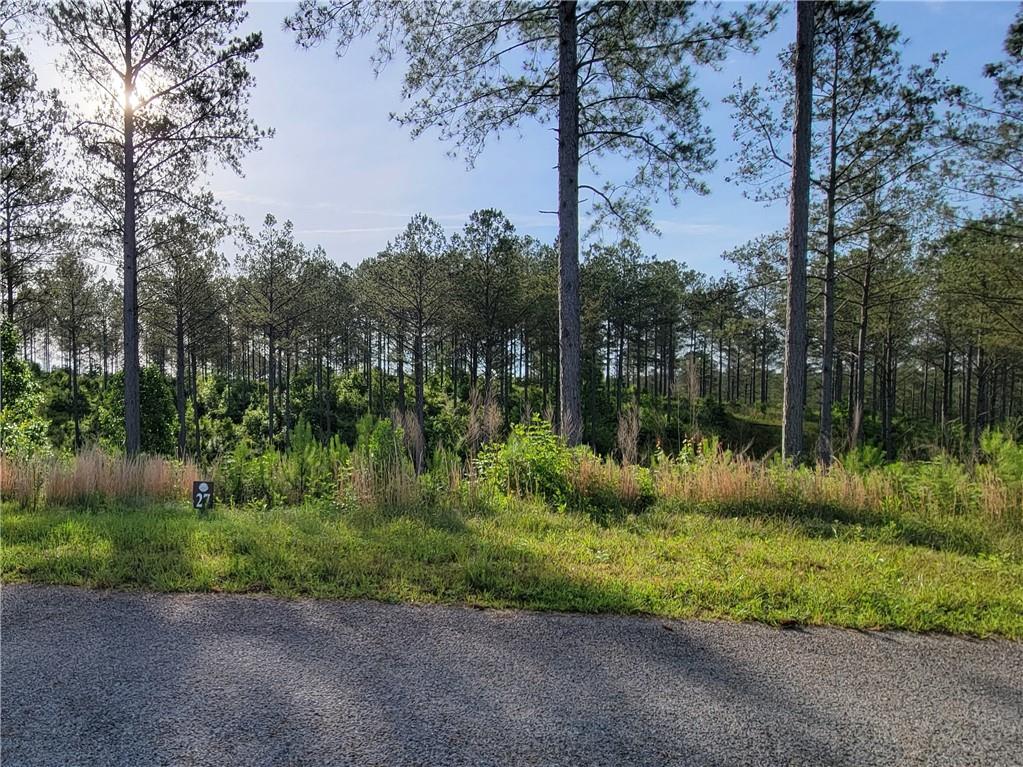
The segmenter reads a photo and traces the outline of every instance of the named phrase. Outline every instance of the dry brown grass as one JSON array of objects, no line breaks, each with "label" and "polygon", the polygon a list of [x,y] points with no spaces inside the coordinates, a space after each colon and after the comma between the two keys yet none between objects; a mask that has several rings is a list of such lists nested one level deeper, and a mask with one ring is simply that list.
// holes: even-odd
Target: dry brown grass
[{"label": "dry brown grass", "polygon": [[609,458],[602,459],[588,452],[579,454],[573,465],[570,480],[575,491],[585,498],[610,503],[619,509],[630,510],[639,510],[648,499],[639,476],[643,469],[633,464],[620,464]]},{"label": "dry brown grass", "polygon": [[879,509],[885,497],[893,495],[897,490],[891,481],[879,475],[860,475],[849,473],[838,467],[826,472],[819,470],[780,471],[770,465],[741,456],[714,456],[689,464],[665,463],[653,469],[654,483],[658,497],[689,504],[733,504],[798,502],[811,505],[839,505],[861,509]]},{"label": "dry brown grass", "polygon": [[[696,450],[686,459],[656,458],[650,468],[578,451],[572,455],[568,479],[573,491],[597,508],[636,511],[660,501],[696,509],[701,506],[789,509],[829,508],[868,512],[974,513],[1023,525],[1023,485],[1001,479],[992,469],[982,466],[973,472],[941,466],[915,468],[904,473],[879,469],[856,473],[837,464],[827,470],[805,467],[796,470],[711,448],[706,454]],[[148,455],[129,460],[93,449],[70,459],[42,458],[19,462],[0,455],[0,498],[27,506],[85,506],[97,503],[184,500],[198,473],[197,466]],[[417,448],[396,443],[390,453],[373,457],[357,450],[343,469],[337,472],[339,496],[373,508],[412,508],[439,501],[438,492],[450,500],[481,499],[491,490],[478,481],[473,461],[463,462],[457,454],[438,451],[431,460],[429,481],[420,481],[406,452]],[[306,499],[288,496],[292,504]]]},{"label": "dry brown grass", "polygon": [[390,461],[385,464],[375,463],[369,455],[357,451],[352,454],[350,471],[341,475],[340,490],[341,497],[352,493],[361,506],[381,508],[407,508],[415,505],[419,499],[421,486],[410,463],[399,460]]},{"label": "dry brown grass", "polygon": [[195,466],[190,463],[180,464],[158,456],[142,456],[131,458],[109,455],[98,449],[89,449],[68,460],[41,458],[19,463],[0,456],[0,492],[4,500],[13,500],[25,505],[34,505],[44,500],[48,504],[58,506],[86,505],[100,501],[178,500],[187,497],[193,480],[198,476]]},{"label": "dry brown grass", "polygon": [[425,438],[415,413],[412,409],[402,411],[396,408],[391,413],[392,423],[396,430],[401,430],[404,444],[415,467],[422,471],[425,463]]},{"label": "dry brown grass", "polygon": [[1006,483],[991,472],[980,471],[977,475],[945,478],[938,484],[916,475],[908,479],[880,470],[852,472],[836,464],[829,469],[815,468],[788,469],[742,456],[718,454],[714,456],[703,456],[691,463],[662,462],[651,470],[656,497],[690,506],[703,504],[740,506],[809,507],[827,507],[870,512],[956,513],[979,512],[992,517],[1023,516],[1023,487]]},{"label": "dry brown grass", "polygon": [[627,407],[619,416],[616,437],[617,444],[623,464],[629,465],[638,463],[638,446],[640,431],[640,416],[638,407],[634,404]]}]

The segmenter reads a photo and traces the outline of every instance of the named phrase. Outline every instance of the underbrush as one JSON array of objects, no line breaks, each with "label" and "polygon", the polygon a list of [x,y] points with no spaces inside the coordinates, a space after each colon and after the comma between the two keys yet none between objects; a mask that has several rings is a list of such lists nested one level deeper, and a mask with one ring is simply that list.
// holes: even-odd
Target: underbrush
[{"label": "underbrush", "polygon": [[842,515],[980,515],[1011,528],[1023,525],[1023,447],[1001,432],[987,432],[981,442],[983,460],[970,467],[942,455],[930,461],[884,464],[867,449],[848,454],[829,468],[787,465],[776,459],[758,460],[722,448],[714,438],[685,443],[675,456],[656,450],[646,466],[597,456],[585,447],[570,448],[539,418],[513,427],[507,439],[488,443],[468,462],[441,447],[435,450],[423,472],[416,473],[400,417],[391,420],[365,417],[359,422],[353,449],[334,436],[325,446],[316,441],[308,424],[298,423],[287,451],[256,451],[242,440],[233,451],[206,468],[147,455],[129,460],[93,449],[70,458],[40,457],[21,462],[0,456],[0,495],[32,509],[41,505],[88,506],[187,499],[192,481],[201,475],[214,481],[218,503],[260,505],[267,508],[313,502],[400,510],[438,504],[474,507],[517,499],[536,499],[555,509],[588,513],[598,519],[639,513],[657,503],[683,508],[757,509]]},{"label": "underbrush", "polygon": [[[151,457],[128,461],[93,451],[71,460],[2,463],[2,575],[5,582],[30,581],[173,590],[265,591],[286,595],[462,602],[543,609],[628,612],[954,632],[1023,638],[1023,465],[1020,446],[1003,436],[984,436],[984,461],[970,468],[945,458],[923,463],[879,465],[866,456],[852,457],[826,470],[751,459],[723,449],[713,440],[685,444],[676,456],[656,452],[646,466],[598,457],[585,448],[567,448],[541,420],[515,427],[507,440],[484,445],[472,462],[438,448],[418,475],[399,421],[362,420],[353,449],[337,442],[320,446],[301,426],[287,452],[256,452],[244,446],[206,470]],[[199,476],[216,481],[217,506],[201,517],[187,506],[187,488]]]}]

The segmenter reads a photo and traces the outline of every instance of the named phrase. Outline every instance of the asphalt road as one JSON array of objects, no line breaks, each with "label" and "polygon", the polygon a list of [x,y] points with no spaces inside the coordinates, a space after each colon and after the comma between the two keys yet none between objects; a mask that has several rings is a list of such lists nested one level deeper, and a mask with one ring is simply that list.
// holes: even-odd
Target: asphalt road
[{"label": "asphalt road", "polygon": [[679,622],[633,617],[601,617],[359,602],[289,601],[264,597],[115,593],[40,586],[5,586],[2,591],[0,758],[4,767],[35,765],[704,765],[1023,764],[1023,643],[821,629],[791,630],[718,622]]}]

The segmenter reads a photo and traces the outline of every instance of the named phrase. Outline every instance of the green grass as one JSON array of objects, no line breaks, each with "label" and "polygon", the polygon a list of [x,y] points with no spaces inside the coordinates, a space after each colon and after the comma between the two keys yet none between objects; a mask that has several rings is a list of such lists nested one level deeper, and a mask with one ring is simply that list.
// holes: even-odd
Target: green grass
[{"label": "green grass", "polygon": [[39,582],[110,588],[141,588],[169,591],[269,592],[278,595],[458,603],[549,610],[656,614],[661,616],[753,620],[776,624],[821,624],[860,628],[889,628],[1023,638],[1023,532],[977,515],[935,518],[854,516],[833,520],[825,509],[807,509],[797,514],[764,508],[671,508],[663,503],[640,515],[599,522],[582,513],[556,512],[537,503],[510,501],[466,516],[450,508],[424,513],[388,513],[323,505],[264,510],[221,506],[204,520],[182,505],[94,510],[43,509],[33,513],[10,504],[3,506],[0,569],[4,583]]}]

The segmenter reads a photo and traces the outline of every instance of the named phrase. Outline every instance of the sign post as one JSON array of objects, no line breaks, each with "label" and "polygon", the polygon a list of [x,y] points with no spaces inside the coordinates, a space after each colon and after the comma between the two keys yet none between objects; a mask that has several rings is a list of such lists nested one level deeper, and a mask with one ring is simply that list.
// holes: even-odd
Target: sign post
[{"label": "sign post", "polygon": [[193,482],[192,491],[192,500],[193,508],[202,512],[206,512],[212,509],[213,505],[213,483],[210,481],[201,480]]}]

